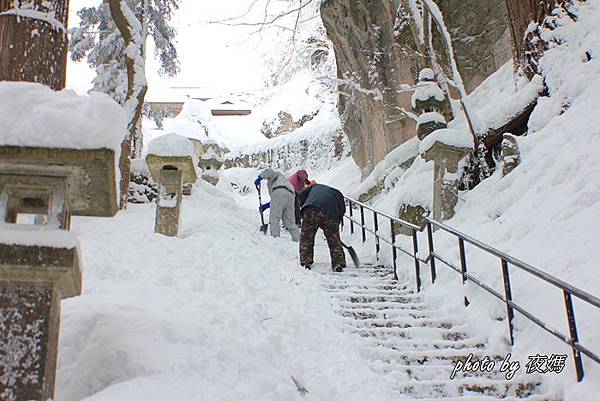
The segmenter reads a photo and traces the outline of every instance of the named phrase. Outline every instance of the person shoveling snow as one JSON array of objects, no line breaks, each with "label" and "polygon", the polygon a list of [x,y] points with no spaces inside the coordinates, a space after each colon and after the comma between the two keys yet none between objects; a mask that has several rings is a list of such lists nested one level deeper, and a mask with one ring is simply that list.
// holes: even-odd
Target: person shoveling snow
[{"label": "person shoveling snow", "polygon": [[316,184],[312,183],[298,195],[301,208],[302,222],[299,251],[301,265],[310,270],[313,263],[315,235],[318,229],[322,229],[327,241],[330,253],[332,269],[337,272],[342,272],[346,265],[345,257],[342,242],[340,238],[339,226],[344,215],[345,211],[345,204],[343,195],[339,190],[322,184]]},{"label": "person shoveling snow", "polygon": [[271,236],[276,237],[280,237],[280,220],[284,227],[289,231],[293,241],[298,242],[300,238],[299,230],[295,223],[294,209],[295,195],[294,189],[286,177],[282,174],[269,169],[264,169],[253,183],[259,192],[262,179],[267,180],[268,191],[271,199],[268,203],[260,205],[259,210],[261,213],[268,208],[270,208],[269,223]]}]

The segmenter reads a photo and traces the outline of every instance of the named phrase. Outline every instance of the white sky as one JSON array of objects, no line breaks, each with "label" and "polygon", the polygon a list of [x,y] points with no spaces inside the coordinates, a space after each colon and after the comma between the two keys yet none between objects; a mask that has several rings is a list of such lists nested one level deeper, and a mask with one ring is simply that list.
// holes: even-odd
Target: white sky
[{"label": "white sky", "polygon": [[[158,96],[171,86],[196,86],[205,87],[210,94],[262,88],[262,70],[261,53],[258,49],[259,44],[264,48],[257,36],[249,41],[247,31],[238,27],[230,27],[214,24],[206,24],[207,21],[240,15],[246,11],[252,0],[181,0],[181,7],[174,20],[178,32],[177,39],[177,49],[180,57],[181,71],[179,75],[173,78],[162,77],[157,74],[157,63],[152,57],[154,52],[150,50],[146,71],[149,83],[148,101]],[[86,92],[91,86],[90,82],[96,74],[84,63],[74,63],[69,60],[67,76],[67,86],[81,93]],[[76,26],[79,22],[76,13],[81,7],[97,5],[102,0],[70,0],[70,27]]]}]

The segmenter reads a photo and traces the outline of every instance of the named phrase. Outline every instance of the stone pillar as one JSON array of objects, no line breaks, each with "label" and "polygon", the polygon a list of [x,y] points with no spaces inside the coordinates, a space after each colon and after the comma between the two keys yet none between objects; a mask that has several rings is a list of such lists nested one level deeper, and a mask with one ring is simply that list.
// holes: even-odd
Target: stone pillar
[{"label": "stone pillar", "polygon": [[472,149],[453,146],[437,141],[424,154],[426,161],[434,160],[434,168],[433,209],[433,219],[439,221],[444,221],[453,217],[455,212],[455,207],[458,202],[458,186],[460,178],[459,165],[460,161],[472,152]]},{"label": "stone pillar", "polygon": [[[14,166],[2,165],[0,176],[0,215],[4,217],[0,223],[0,312],[0,393],[0,399],[4,401],[26,401],[33,400],[46,401],[54,397],[54,386],[56,373],[60,317],[60,299],[80,295],[82,284],[79,249],[76,236],[68,230],[70,224],[69,193],[70,174],[63,170],[62,174],[49,168],[31,167],[22,167],[17,170]],[[44,222],[44,227],[13,223],[18,215],[23,213],[46,217],[37,223]]]},{"label": "stone pillar", "polygon": [[160,179],[156,212],[155,225],[155,232],[161,234],[174,237],[178,235],[183,189],[183,175],[181,170],[176,170],[162,169],[160,172]]}]

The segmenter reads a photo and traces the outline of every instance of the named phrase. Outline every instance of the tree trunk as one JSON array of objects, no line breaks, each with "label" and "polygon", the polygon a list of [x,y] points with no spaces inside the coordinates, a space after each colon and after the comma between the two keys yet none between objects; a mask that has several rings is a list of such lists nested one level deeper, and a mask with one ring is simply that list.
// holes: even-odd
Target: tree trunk
[{"label": "tree trunk", "polygon": [[545,50],[545,43],[541,40],[531,40],[537,37],[536,32],[527,32],[527,29],[531,23],[541,24],[554,8],[571,2],[571,0],[505,0],[508,11],[511,36],[513,47],[513,55],[517,68],[520,68],[530,79],[534,75],[539,72],[537,66],[539,60]]},{"label": "tree trunk", "polygon": [[0,0],[0,80],[35,82],[48,86],[55,90],[62,90],[65,86],[68,43],[66,30],[69,4],[68,0],[35,0],[30,3],[35,7],[26,7],[16,8],[18,3],[13,0]]},{"label": "tree trunk", "polygon": [[[138,21],[133,12],[123,0],[108,0],[111,14],[125,42],[126,51],[124,56],[127,69],[128,81],[127,95],[124,103],[124,107],[128,115],[128,136],[123,143],[120,163],[121,173],[121,207],[125,208],[130,177],[131,156],[142,152],[135,147],[141,145],[141,129],[137,130],[142,116],[144,100],[147,89],[147,84],[144,69],[144,37],[142,24]],[[148,15],[143,15],[144,20]]]}]

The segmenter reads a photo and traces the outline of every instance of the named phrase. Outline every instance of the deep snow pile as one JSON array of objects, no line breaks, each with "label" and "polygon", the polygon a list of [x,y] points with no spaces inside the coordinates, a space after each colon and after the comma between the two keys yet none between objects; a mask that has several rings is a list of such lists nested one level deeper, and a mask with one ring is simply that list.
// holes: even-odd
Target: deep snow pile
[{"label": "deep snow pile", "polygon": [[[239,208],[230,195],[199,180],[192,196],[184,198],[181,240],[153,234],[154,208],[150,205],[132,205],[112,219],[74,218],[73,225],[82,242],[85,282],[83,296],[63,301],[57,392],[57,401],[100,400],[117,401],[212,400],[340,400],[391,399],[358,353],[355,337],[341,333],[342,319],[333,313],[328,296],[323,292],[314,275],[298,268],[296,244],[287,237],[276,239],[260,234],[258,215]],[[292,376],[310,392],[304,398],[297,392]]]},{"label": "deep snow pile", "polygon": [[[450,224],[597,296],[600,292],[600,283],[597,273],[600,251],[594,238],[600,216],[600,159],[597,154],[600,147],[600,78],[600,37],[597,31],[600,21],[600,1],[578,2],[574,10],[579,20],[576,24],[566,14],[556,19],[556,30],[544,32],[544,38],[552,45],[539,64],[549,91],[549,96],[541,98],[530,120],[528,135],[518,140],[521,151],[522,164],[505,178],[499,171],[464,196],[464,203]],[[553,326],[567,333],[566,320],[561,292],[513,270],[513,298]],[[552,341],[550,336],[534,329],[526,334],[517,333],[516,349],[524,353],[540,350],[550,353],[569,353],[568,369],[563,374],[570,378],[574,377],[569,348]],[[596,353],[600,352],[600,313],[575,300],[575,309],[581,342]],[[592,391],[600,391],[600,366],[584,359],[587,377],[581,385],[569,387],[564,399],[587,400]],[[497,283],[499,279],[499,268],[487,268],[476,272],[488,282]],[[517,331],[533,328],[523,318],[516,318]],[[497,304],[490,318],[503,314],[501,305]],[[564,377],[550,377],[565,384]]]},{"label": "deep snow pile", "polygon": [[116,155],[120,154],[120,145],[127,134],[127,122],[123,109],[107,95],[95,91],[86,96],[79,96],[72,90],[55,91],[41,84],[5,81],[0,83],[0,137],[0,145],[48,147],[53,148],[88,149],[105,148],[115,150]]}]

